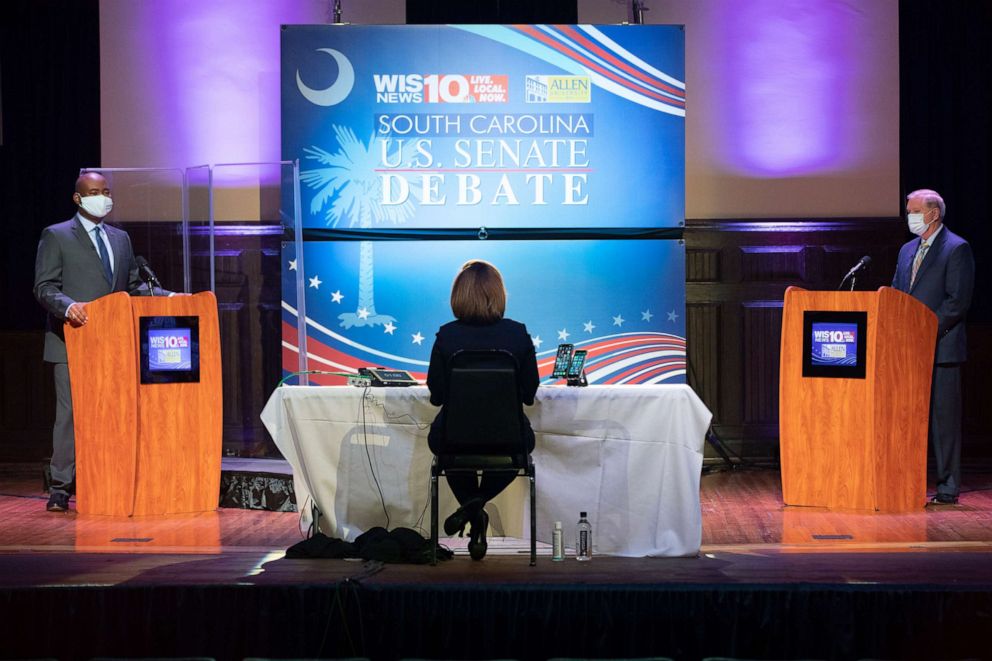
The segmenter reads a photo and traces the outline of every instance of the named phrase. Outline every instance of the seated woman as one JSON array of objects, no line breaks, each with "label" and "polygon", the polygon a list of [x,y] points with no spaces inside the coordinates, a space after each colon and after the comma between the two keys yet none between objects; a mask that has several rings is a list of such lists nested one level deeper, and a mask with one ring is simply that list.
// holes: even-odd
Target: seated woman
[{"label": "seated woman", "polygon": [[[443,406],[431,427],[428,438],[430,449],[437,455],[443,449],[446,383],[451,355],[460,350],[508,350],[518,361],[518,385],[521,401],[528,406],[533,404],[539,381],[535,350],[532,340],[524,325],[504,317],[506,293],[501,273],[491,264],[481,260],[470,260],[463,265],[453,283],[450,302],[456,320],[443,325],[437,333],[431,356],[427,379],[431,404]],[[446,475],[449,485],[461,507],[444,521],[444,530],[449,536],[462,531],[471,522],[469,549],[471,558],[481,560],[487,552],[485,533],[488,523],[488,516],[484,509],[485,504],[510,484],[515,476],[504,473],[483,473],[481,481],[474,475]],[[534,433],[526,416],[522,416],[523,430],[529,451],[534,449]]]}]

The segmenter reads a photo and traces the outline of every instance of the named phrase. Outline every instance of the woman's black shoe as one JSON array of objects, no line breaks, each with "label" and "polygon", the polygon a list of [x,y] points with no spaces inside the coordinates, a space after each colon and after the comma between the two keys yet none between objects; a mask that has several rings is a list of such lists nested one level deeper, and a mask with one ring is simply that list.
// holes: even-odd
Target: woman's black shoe
[{"label": "woman's black shoe", "polygon": [[453,514],[446,518],[443,528],[445,532],[449,537],[457,533],[462,536],[465,527],[473,518],[475,514],[480,508],[482,503],[474,498],[458,508]]},{"label": "woman's black shoe", "polygon": [[475,517],[473,517],[472,522],[470,541],[468,547],[470,555],[473,560],[480,560],[484,558],[487,552],[488,547],[485,534],[489,523],[489,518],[484,509],[480,509]]}]

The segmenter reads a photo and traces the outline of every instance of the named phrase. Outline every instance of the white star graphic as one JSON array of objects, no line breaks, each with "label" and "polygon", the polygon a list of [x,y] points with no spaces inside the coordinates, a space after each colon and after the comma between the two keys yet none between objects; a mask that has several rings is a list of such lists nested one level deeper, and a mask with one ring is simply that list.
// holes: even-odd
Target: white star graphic
[{"label": "white star graphic", "polygon": [[319,278],[319,276],[315,276],[309,279],[309,287],[318,289],[322,281]]},{"label": "white star graphic", "polygon": [[359,319],[363,319],[363,320],[368,318],[370,314],[369,310],[363,307],[358,309],[356,313]]},{"label": "white star graphic", "polygon": [[343,296],[339,289],[331,294],[332,303],[336,303],[340,304],[343,298]]},{"label": "white star graphic", "polygon": [[567,342],[567,340],[570,334],[566,331],[568,330],[564,328],[558,331],[557,330],[558,338],[558,339],[564,342]]},{"label": "white star graphic", "polygon": [[541,336],[534,336],[532,339],[533,345],[534,343],[535,348],[540,348],[540,347],[543,342],[543,340],[539,337]]},{"label": "white star graphic", "polygon": [[641,313],[642,317],[642,321],[650,321],[653,316],[655,316],[649,311],[651,310],[646,310]]},{"label": "white star graphic", "polygon": [[594,328],[596,327],[592,322],[591,320],[585,323],[584,324],[584,331],[588,333],[592,333]]},{"label": "white star graphic", "polygon": [[297,270],[297,260],[290,260],[288,264],[290,269],[288,270],[293,271]]},{"label": "white star graphic", "polygon": [[668,320],[674,322],[676,321],[676,318],[680,315],[677,315],[674,309],[671,312],[667,313]]},{"label": "white star graphic", "polygon": [[392,335],[396,329],[396,327],[391,321],[387,321],[384,327],[384,333]]},{"label": "white star graphic", "polygon": [[623,319],[621,315],[618,315],[613,317],[613,325],[618,326],[622,326],[625,320]]},{"label": "white star graphic", "polygon": [[419,331],[417,333],[412,335],[412,341],[414,344],[421,345],[424,339],[424,335],[423,337]]}]

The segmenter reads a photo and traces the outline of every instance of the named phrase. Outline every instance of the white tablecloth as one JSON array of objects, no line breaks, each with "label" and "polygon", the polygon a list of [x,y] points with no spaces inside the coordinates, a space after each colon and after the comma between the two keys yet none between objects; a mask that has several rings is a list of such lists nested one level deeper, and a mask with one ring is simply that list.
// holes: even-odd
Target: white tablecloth
[{"label": "white tablecloth", "polygon": [[[537,529],[539,541],[549,542],[554,521],[564,522],[566,546],[571,546],[579,511],[587,511],[593,526],[595,552],[623,556],[681,556],[697,554],[701,541],[699,486],[705,433],[712,415],[687,385],[622,385],[579,388],[558,386],[539,387],[534,407],[524,407],[536,434]],[[439,409],[430,405],[427,387],[394,388],[316,387],[283,386],[274,392],[260,417],[293,470],[298,505],[308,523],[310,497],[321,512],[320,528],[327,534],[350,540],[371,527],[387,525],[384,502],[390,525],[429,528],[429,477],[432,455],[427,444],[428,427]],[[527,537],[529,528],[526,479],[521,478],[490,504],[492,535]],[[442,519],[458,505],[444,485],[439,515]]]}]

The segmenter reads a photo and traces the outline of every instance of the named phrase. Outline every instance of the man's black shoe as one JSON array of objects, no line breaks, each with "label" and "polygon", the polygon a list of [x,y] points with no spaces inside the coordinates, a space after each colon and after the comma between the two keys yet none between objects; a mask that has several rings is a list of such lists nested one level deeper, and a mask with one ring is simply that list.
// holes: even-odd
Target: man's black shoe
[{"label": "man's black shoe", "polygon": [[953,505],[958,504],[958,498],[949,494],[938,493],[928,502],[935,505]]},{"label": "man's black shoe", "polygon": [[54,512],[65,512],[69,510],[69,495],[62,493],[52,493],[49,499],[46,507],[47,511]]}]

